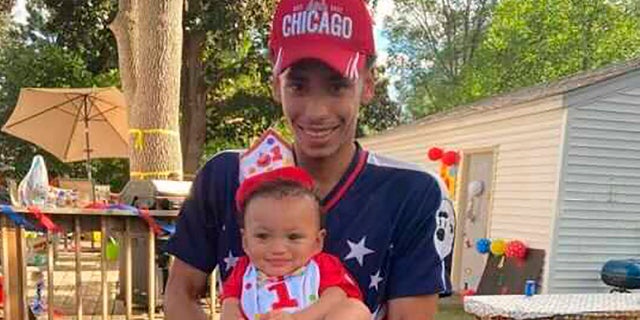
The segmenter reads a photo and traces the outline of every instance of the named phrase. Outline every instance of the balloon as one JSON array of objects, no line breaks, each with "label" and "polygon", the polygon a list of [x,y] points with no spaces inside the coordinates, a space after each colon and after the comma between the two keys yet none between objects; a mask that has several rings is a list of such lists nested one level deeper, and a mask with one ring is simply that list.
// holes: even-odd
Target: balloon
[{"label": "balloon", "polygon": [[42,266],[46,265],[47,261],[46,262],[47,257],[41,254],[35,254],[33,258],[33,265],[36,266]]},{"label": "balloon", "polygon": [[443,151],[441,148],[435,147],[433,147],[429,149],[428,154],[428,158],[432,161],[436,161],[441,159],[443,155]]},{"label": "balloon", "polygon": [[528,249],[524,243],[518,240],[513,240],[515,241],[510,241],[507,245],[505,252],[505,256],[512,258],[524,259],[526,257]]},{"label": "balloon", "polygon": [[457,167],[455,166],[451,166],[449,169],[449,175],[452,176],[456,176],[457,174]]},{"label": "balloon", "polygon": [[482,239],[478,239],[476,243],[476,247],[477,251],[481,254],[485,254],[489,252],[490,252],[491,242],[492,241],[486,238],[480,238]]},{"label": "balloon", "polygon": [[490,250],[491,248],[491,253],[496,256],[500,256],[504,254],[506,249],[506,244],[504,240],[498,239],[499,240],[494,240],[491,244]]},{"label": "balloon", "polygon": [[476,294],[476,291],[472,289],[466,289],[468,290],[463,290],[461,293],[462,297],[471,296]]},{"label": "balloon", "polygon": [[442,157],[442,161],[445,165],[450,166],[454,165],[458,163],[460,159],[460,157],[458,153],[454,151],[447,151]]},{"label": "balloon", "polygon": [[120,247],[119,249],[119,244],[114,239],[110,237],[106,247],[106,256],[107,260],[112,261],[117,261],[119,255]]}]

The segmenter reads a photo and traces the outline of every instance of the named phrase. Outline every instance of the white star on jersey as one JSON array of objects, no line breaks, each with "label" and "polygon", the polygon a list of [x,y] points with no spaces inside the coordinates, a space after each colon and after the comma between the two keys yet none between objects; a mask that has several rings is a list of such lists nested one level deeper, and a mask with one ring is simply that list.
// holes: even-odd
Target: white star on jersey
[{"label": "white star on jersey", "polygon": [[379,283],[383,280],[383,277],[380,276],[380,270],[378,270],[377,273],[370,276],[370,283],[369,288],[373,288],[377,291],[379,290],[378,285],[379,287]]},{"label": "white star on jersey", "polygon": [[223,259],[225,263],[226,267],[225,266],[225,271],[229,271],[231,269],[236,265],[238,261],[238,257],[234,257],[231,251],[229,251],[228,256]]},{"label": "white star on jersey", "polygon": [[348,254],[345,258],[345,261],[349,259],[355,258],[362,267],[364,263],[364,256],[376,252],[366,247],[365,243],[366,241],[366,236],[360,240],[357,244],[347,240],[347,242],[350,248],[350,252]]}]

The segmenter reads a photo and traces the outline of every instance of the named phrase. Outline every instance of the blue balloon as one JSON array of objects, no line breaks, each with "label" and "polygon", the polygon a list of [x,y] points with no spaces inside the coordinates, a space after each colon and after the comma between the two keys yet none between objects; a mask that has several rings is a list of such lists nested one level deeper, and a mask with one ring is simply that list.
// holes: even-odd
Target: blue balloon
[{"label": "blue balloon", "polygon": [[476,247],[477,251],[481,254],[486,254],[490,252],[491,240],[486,238],[480,238],[482,239],[478,239],[476,243]]},{"label": "blue balloon", "polygon": [[456,176],[457,172],[457,167],[455,166],[453,166],[449,168],[449,175],[452,176]]}]

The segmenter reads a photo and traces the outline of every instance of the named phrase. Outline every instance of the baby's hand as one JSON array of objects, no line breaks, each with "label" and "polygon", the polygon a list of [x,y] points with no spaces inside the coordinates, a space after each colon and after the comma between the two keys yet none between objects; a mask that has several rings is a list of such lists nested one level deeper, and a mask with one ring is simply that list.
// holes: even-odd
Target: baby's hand
[{"label": "baby's hand", "polygon": [[258,320],[297,320],[295,316],[281,310],[276,310],[260,316]]}]

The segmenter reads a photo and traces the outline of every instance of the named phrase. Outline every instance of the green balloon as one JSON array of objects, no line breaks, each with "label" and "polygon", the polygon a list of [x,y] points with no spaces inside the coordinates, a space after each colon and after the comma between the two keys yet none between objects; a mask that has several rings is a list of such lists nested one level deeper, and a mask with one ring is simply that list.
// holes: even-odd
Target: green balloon
[{"label": "green balloon", "polygon": [[106,256],[107,260],[112,261],[117,261],[119,254],[120,248],[118,243],[112,238],[110,238],[107,244],[106,249]]},{"label": "green balloon", "polygon": [[40,254],[37,254],[34,256],[33,263],[36,266],[42,266],[46,264],[46,258],[44,255]]}]

